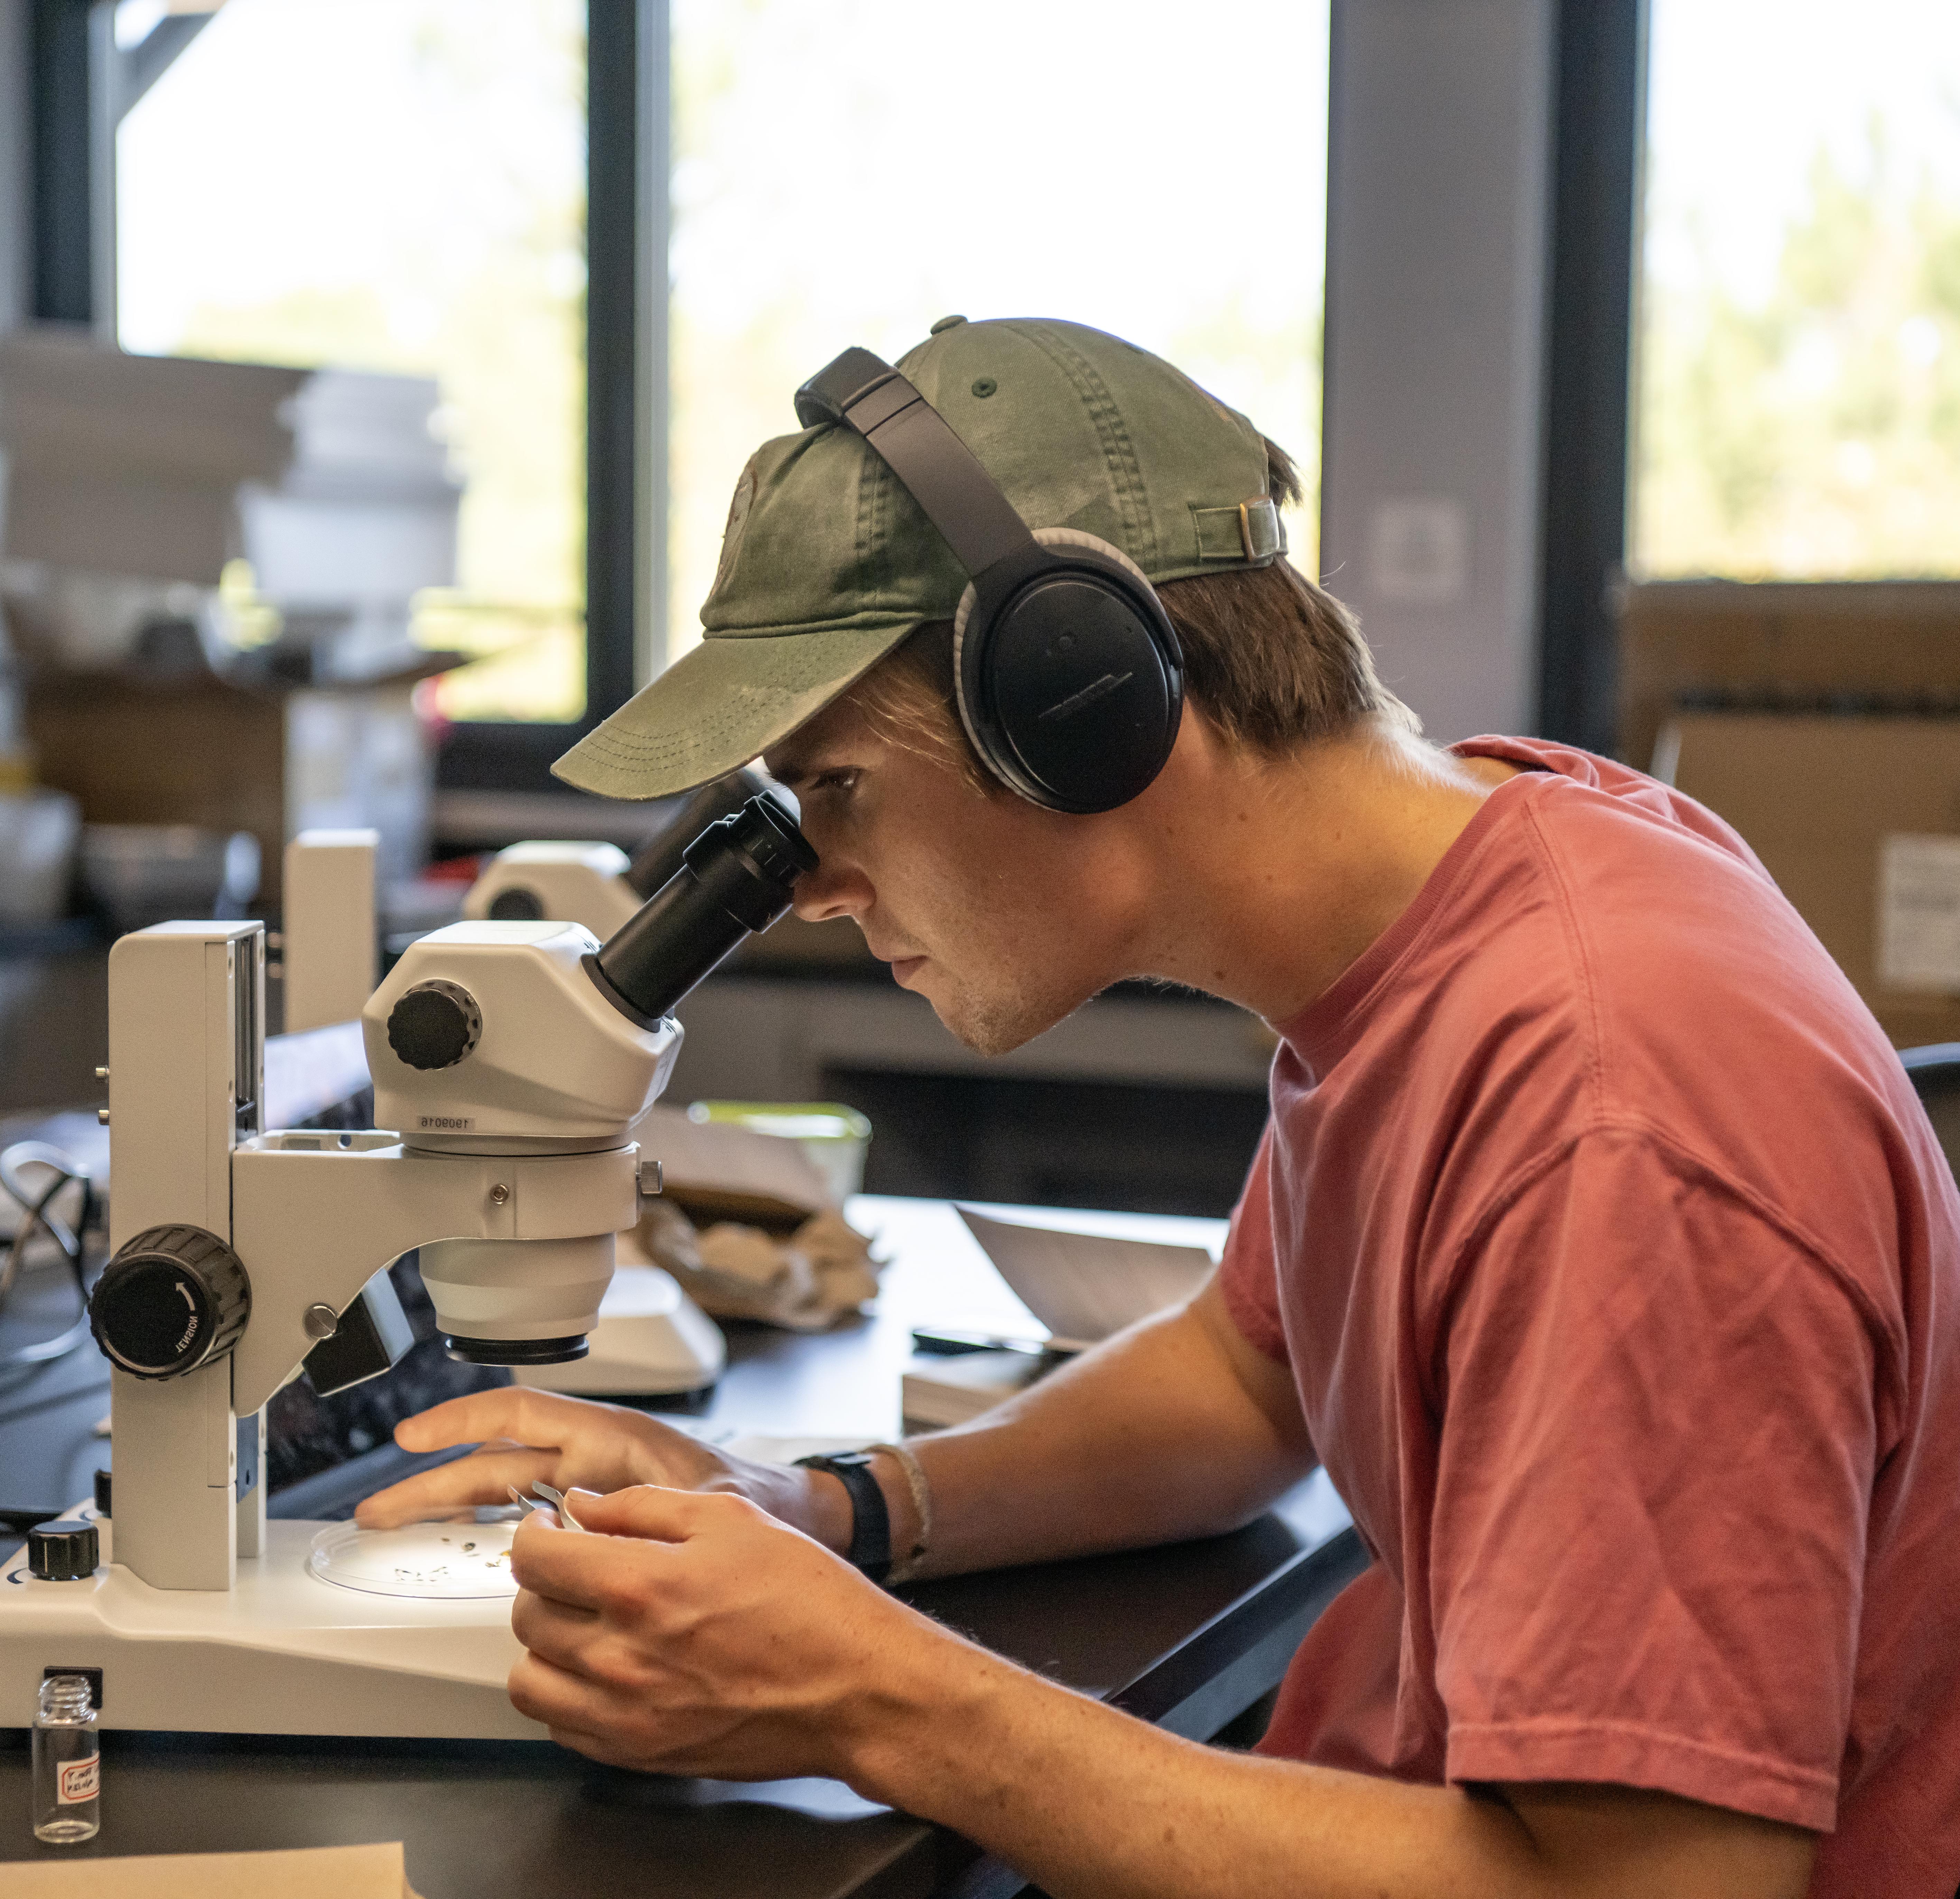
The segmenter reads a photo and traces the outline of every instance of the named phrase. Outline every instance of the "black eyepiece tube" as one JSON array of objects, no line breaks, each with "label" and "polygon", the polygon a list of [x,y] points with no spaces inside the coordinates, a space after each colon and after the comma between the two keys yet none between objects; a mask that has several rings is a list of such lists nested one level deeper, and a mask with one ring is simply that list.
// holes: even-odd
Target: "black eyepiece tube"
[{"label": "black eyepiece tube", "polygon": [[766,928],[788,907],[796,879],[818,865],[817,854],[780,806],[768,796],[756,796],[734,813],[711,824],[686,848],[679,870],[584,964],[598,988],[621,1012],[642,1028],[652,1028],[750,933]]},{"label": "black eyepiece tube", "polygon": [[693,792],[681,810],[636,851],[623,878],[642,900],[653,896],[680,870],[685,851],[710,823],[737,812],[754,797],[767,794],[768,782],[759,771],[745,766]]}]

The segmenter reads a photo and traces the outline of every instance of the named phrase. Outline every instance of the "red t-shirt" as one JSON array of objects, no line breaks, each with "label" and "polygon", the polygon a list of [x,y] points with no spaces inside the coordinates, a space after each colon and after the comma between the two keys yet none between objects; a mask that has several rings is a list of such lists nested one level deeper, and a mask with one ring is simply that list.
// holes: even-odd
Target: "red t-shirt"
[{"label": "red t-shirt", "polygon": [[1321,998],[1281,1028],[1268,1126],[1226,1246],[1221,1283],[1247,1339],[1290,1366],[1316,1449],[1376,1560],[1316,1625],[1290,1667],[1265,1746],[1271,1753],[1427,1783],[1573,1780],[1658,1789],[1822,1831],[1813,1894],[1954,1899],[1960,1850],[1960,1199],[1897,1057],[1855,994],[1740,840],[1713,816],[1648,778],[1599,758],[1536,741],[1481,739],[1456,749],[1534,768],[1493,790],[1406,911]]}]

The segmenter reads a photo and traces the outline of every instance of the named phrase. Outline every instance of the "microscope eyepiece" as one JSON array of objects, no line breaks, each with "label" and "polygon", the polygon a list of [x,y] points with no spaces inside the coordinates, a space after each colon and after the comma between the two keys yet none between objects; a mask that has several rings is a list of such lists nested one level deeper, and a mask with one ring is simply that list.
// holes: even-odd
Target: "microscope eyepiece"
[{"label": "microscope eyepiece", "polygon": [[622,876],[642,902],[656,894],[681,868],[686,848],[714,821],[736,813],[754,797],[769,795],[767,781],[760,772],[745,766],[700,788],[667,822],[636,852]]},{"label": "microscope eyepiece", "polygon": [[598,988],[621,1013],[643,1028],[652,1028],[749,934],[766,928],[789,907],[796,879],[818,866],[818,856],[782,808],[767,796],[756,796],[733,813],[708,825],[682,852],[680,867],[585,965]]}]

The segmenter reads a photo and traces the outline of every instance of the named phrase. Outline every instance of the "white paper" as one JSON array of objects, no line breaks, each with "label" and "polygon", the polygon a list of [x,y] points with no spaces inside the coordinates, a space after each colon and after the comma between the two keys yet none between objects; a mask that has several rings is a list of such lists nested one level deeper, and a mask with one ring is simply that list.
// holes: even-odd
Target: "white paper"
[{"label": "white paper", "polygon": [[1212,1256],[1203,1248],[1083,1234],[1005,1221],[961,1204],[956,1209],[1002,1277],[1049,1332],[1057,1346],[1079,1347],[1093,1343],[1150,1314],[1189,1299],[1214,1268]]},{"label": "white paper", "polygon": [[1882,838],[1880,849],[1877,927],[1879,981],[1886,988],[1941,994],[1960,993],[1960,835],[1892,834]]}]

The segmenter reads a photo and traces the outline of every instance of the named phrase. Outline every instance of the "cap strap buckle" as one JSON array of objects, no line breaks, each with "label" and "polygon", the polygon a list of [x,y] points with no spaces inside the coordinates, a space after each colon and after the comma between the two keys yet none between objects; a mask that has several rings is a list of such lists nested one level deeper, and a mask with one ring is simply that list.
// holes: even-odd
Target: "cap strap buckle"
[{"label": "cap strap buckle", "polygon": [[1287,551],[1287,537],[1276,504],[1270,495],[1259,495],[1232,507],[1192,508],[1199,558],[1202,561],[1263,565]]}]

